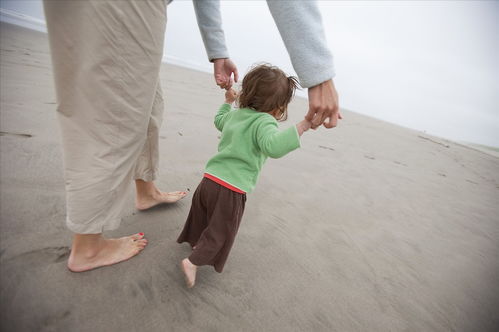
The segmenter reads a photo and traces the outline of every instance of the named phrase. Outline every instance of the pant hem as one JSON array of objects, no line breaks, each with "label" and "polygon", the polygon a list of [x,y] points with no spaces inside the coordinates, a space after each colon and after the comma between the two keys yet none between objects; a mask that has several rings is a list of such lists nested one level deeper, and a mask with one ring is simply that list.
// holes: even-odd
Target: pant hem
[{"label": "pant hem", "polygon": [[72,222],[67,217],[66,224],[68,229],[77,234],[100,234],[108,230],[114,230],[118,228],[121,222],[121,218],[118,218],[106,221],[102,223],[81,224],[77,224]]},{"label": "pant hem", "polygon": [[136,174],[134,177],[135,180],[142,180],[146,182],[151,182],[156,180],[157,178],[157,172],[153,171],[147,171],[143,173],[139,175],[140,174]]}]

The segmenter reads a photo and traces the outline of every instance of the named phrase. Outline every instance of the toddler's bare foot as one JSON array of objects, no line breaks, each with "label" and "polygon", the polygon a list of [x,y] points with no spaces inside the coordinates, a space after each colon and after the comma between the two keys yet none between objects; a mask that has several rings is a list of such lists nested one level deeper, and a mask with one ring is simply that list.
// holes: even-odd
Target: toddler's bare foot
[{"label": "toddler's bare foot", "polygon": [[159,204],[170,203],[174,203],[185,197],[188,193],[183,191],[167,192],[162,192],[155,186],[153,182],[147,182],[140,180],[136,180],[137,195],[136,196],[136,208],[140,210],[145,210],[150,208]]},{"label": "toddler's bare foot", "polygon": [[185,258],[185,259],[181,261],[181,268],[184,274],[185,279],[187,287],[187,288],[191,288],[195,285],[195,281],[197,269],[197,266],[191,263],[188,258]]},{"label": "toddler's bare foot", "polygon": [[74,238],[73,245],[67,266],[73,272],[81,272],[91,270],[100,267],[115,264],[129,259],[136,255],[146,247],[147,241],[144,237],[144,233],[138,233],[133,235],[116,239],[106,239],[100,234],[76,234]]}]

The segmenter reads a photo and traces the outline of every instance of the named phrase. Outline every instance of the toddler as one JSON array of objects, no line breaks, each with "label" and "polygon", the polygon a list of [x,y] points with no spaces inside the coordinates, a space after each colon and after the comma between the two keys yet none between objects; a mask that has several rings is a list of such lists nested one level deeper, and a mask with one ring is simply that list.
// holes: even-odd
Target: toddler
[{"label": "toddler", "polygon": [[[287,107],[298,85],[297,78],[286,76],[284,72],[276,67],[264,64],[255,67],[244,77],[240,94],[231,89],[225,93],[225,103],[219,108],[214,121],[215,127],[222,133],[218,148],[218,153],[207,162],[204,176],[193,195],[191,208],[183,230],[177,240],[178,243],[188,242],[193,249],[191,255],[180,262],[188,288],[194,287],[197,267],[203,265],[212,265],[217,272],[222,272],[237,233],[243,213],[247,194],[254,189],[261,169],[267,157],[279,158],[300,147],[300,136],[311,127],[311,122],[304,120],[285,130],[278,130],[277,122],[287,119]],[[232,104],[237,98],[239,109],[232,110]]]}]

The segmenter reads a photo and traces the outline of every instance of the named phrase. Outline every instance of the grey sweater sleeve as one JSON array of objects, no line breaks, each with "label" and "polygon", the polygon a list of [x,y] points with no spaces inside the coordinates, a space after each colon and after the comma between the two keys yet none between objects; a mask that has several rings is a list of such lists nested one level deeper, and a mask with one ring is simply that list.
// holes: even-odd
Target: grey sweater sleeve
[{"label": "grey sweater sleeve", "polygon": [[193,0],[194,7],[198,24],[208,57],[209,61],[219,58],[228,58],[229,56],[226,46],[224,32],[222,28],[222,23],[220,9],[220,1],[216,0],[212,1],[208,0]]},{"label": "grey sweater sleeve", "polygon": [[317,85],[334,77],[333,57],[327,45],[323,28],[321,15],[317,5],[316,1],[289,1],[267,0],[267,4],[277,26],[291,59],[291,61],[300,81],[301,87],[308,88]]}]

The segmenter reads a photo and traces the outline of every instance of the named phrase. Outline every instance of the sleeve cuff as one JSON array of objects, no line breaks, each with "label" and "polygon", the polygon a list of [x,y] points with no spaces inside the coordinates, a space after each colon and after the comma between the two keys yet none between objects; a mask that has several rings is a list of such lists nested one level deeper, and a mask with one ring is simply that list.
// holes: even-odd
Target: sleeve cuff
[{"label": "sleeve cuff", "polygon": [[301,146],[301,141],[300,136],[298,132],[298,127],[297,129],[296,125],[293,125],[294,131],[296,136],[295,136],[297,140],[298,144],[297,148],[300,148]]},{"label": "sleeve cuff", "polygon": [[313,75],[305,75],[299,76],[300,84],[302,88],[310,88],[329,80],[334,78],[335,77],[335,73],[333,69],[334,68],[326,68],[325,70],[319,71],[321,70],[315,71],[313,72],[315,73],[309,73]]},{"label": "sleeve cuff", "polygon": [[229,58],[229,55],[227,51],[223,52],[210,54],[208,56],[209,61],[213,63],[215,59],[220,59]]}]

